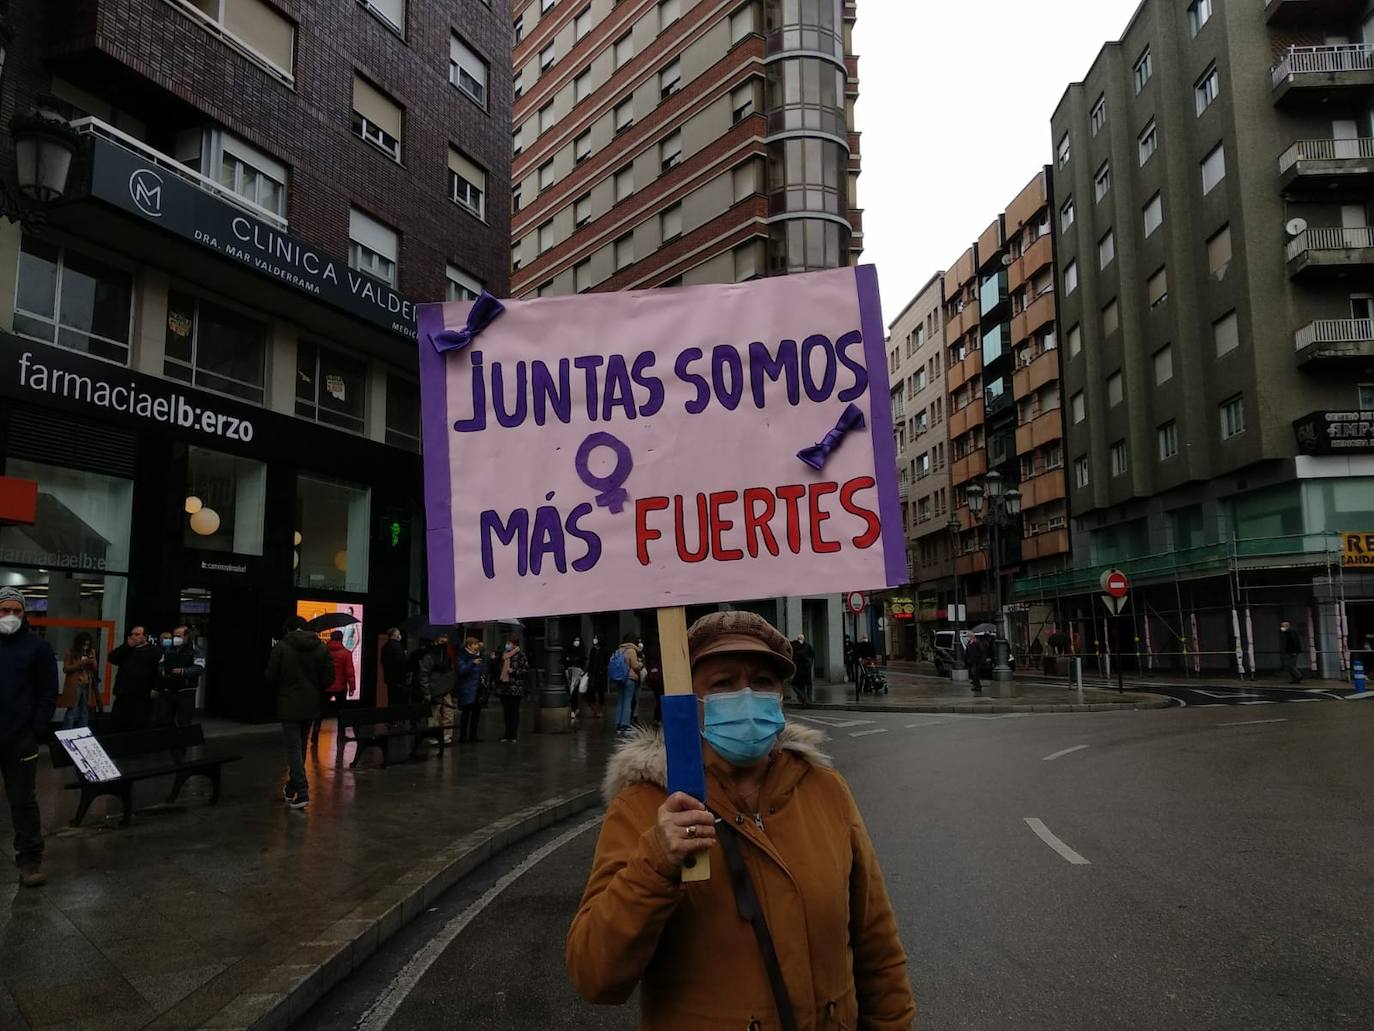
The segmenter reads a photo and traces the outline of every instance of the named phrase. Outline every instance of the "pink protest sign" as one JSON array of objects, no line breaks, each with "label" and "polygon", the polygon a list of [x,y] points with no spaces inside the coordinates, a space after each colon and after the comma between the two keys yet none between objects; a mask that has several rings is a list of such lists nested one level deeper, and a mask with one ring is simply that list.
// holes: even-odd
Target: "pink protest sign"
[{"label": "pink protest sign", "polygon": [[906,563],[898,500],[884,333],[875,269],[868,266],[736,284],[513,301],[466,346],[439,352],[434,336],[465,327],[470,303],[423,304],[418,309],[431,620],[446,623],[875,589],[905,583]]}]

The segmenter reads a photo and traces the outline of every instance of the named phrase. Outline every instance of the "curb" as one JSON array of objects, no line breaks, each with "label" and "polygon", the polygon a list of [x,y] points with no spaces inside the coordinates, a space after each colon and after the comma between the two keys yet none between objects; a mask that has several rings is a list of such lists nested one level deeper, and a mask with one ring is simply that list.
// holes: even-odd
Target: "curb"
[{"label": "curb", "polygon": [[1143,695],[1139,701],[1115,703],[1056,703],[954,704],[938,705],[934,704],[902,703],[887,705],[869,705],[850,703],[815,703],[802,707],[797,707],[800,712],[810,710],[872,713],[927,714],[951,713],[955,714],[1058,713],[1151,710],[1171,708],[1177,703],[1163,696]]},{"label": "curb", "polygon": [[600,804],[601,789],[591,788],[574,794],[554,797],[518,811],[461,838],[334,923],[315,940],[302,943],[204,1023],[218,1031],[285,1031],[336,985],[361,966],[386,941],[423,912],[441,894],[494,856],[544,829]]}]

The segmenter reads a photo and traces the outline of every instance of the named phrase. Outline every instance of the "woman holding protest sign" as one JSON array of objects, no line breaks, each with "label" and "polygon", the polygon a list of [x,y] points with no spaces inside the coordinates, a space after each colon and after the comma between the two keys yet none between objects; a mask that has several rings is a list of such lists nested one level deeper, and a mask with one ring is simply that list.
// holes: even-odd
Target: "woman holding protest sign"
[{"label": "woman holding protest sign", "polygon": [[[587,888],[567,940],[567,962],[574,986],[588,1001],[620,1005],[641,987],[641,1026],[662,1029],[720,1027],[801,1029],[850,1028],[891,1031],[913,1027],[916,1012],[894,917],[871,841],[849,790],[820,749],[820,732],[785,723],[781,704],[784,684],[795,672],[788,641],[755,613],[735,611],[709,614],[691,626],[688,643],[706,760],[707,806],[682,792],[667,796],[666,750],[661,733],[642,731],[631,737],[609,763],[603,789],[609,804]],[[709,850],[722,860],[710,879],[684,885],[681,874],[688,858]]]}]

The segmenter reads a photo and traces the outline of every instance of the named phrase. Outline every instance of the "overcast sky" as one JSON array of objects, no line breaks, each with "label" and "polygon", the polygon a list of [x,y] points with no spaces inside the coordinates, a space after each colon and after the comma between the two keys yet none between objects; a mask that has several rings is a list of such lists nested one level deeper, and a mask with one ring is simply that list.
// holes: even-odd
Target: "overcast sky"
[{"label": "overcast sky", "polygon": [[879,269],[885,319],[889,324],[932,274],[951,264],[1051,157],[1049,120],[1068,83],[1084,77],[1103,42],[1119,38],[1140,0],[1059,0],[1051,4],[1011,0],[964,0],[950,4],[919,0],[860,0],[853,44],[860,60],[860,95],[856,115],[863,153],[858,202],[863,209],[866,247],[862,260]]}]

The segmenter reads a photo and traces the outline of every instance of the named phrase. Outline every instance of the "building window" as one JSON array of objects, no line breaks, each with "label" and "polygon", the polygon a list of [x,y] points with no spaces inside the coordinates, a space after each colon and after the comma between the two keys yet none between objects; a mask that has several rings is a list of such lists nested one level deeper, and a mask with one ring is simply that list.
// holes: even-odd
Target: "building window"
[{"label": "building window", "polygon": [[751,2],[739,7],[730,17],[730,32],[732,45],[736,44],[747,36],[754,32],[754,6]]},{"label": "building window", "polygon": [[1242,395],[1236,395],[1219,405],[1221,429],[1221,439],[1226,440],[1239,435],[1245,431],[1245,419]]},{"label": "building window", "polygon": [[1099,255],[1099,269],[1105,269],[1114,259],[1115,255],[1114,232],[1110,230],[1100,239],[1098,247]]},{"label": "building window", "polygon": [[288,79],[293,76],[294,40],[295,25],[262,0],[180,0],[180,7],[198,17],[233,44],[275,69]]},{"label": "building window", "polygon": [[537,241],[538,251],[541,255],[551,249],[554,245],[554,222],[550,220],[539,226],[537,232]]},{"label": "building window", "polygon": [[574,288],[580,294],[590,289],[593,284],[591,270],[591,262],[589,258],[578,263],[574,267]]},{"label": "building window", "polygon": [[519,271],[523,266],[523,258],[521,252],[521,245],[518,243],[512,246],[511,261],[511,265],[512,271]]},{"label": "building window", "polygon": [[523,70],[515,73],[512,80],[513,94],[513,99],[519,99],[523,92]]},{"label": "building window", "polygon": [[266,326],[245,316],[173,288],[169,293],[163,375],[209,390],[261,404],[264,396],[264,375],[267,340]]},{"label": "building window", "polygon": [[518,126],[513,130],[512,137],[512,148],[513,156],[517,156],[523,151],[523,126]]},{"label": "building window", "polygon": [[1150,50],[1147,46],[1135,63],[1134,70],[1134,81],[1136,95],[1141,92],[1152,76],[1152,58]]},{"label": "building window", "polygon": [[542,73],[547,72],[555,62],[556,56],[555,43],[551,42],[540,51],[538,57],[539,66]]},{"label": "building window", "polygon": [[1202,186],[1203,195],[1209,194],[1226,176],[1225,154],[1223,145],[1219,143],[1203,160],[1201,164]]},{"label": "building window", "polygon": [[573,204],[575,228],[581,229],[590,223],[592,217],[591,194],[587,193],[576,199]]},{"label": "building window", "polygon": [[541,135],[550,130],[556,123],[556,119],[554,115],[554,105],[551,100],[550,102],[541,107],[537,113],[537,122],[538,130]]},{"label": "building window", "polygon": [[1095,175],[1094,181],[1095,198],[1098,203],[1104,198],[1110,189],[1111,181],[1110,162],[1104,162]]},{"label": "building window", "polygon": [[634,116],[633,95],[625,99],[615,106],[613,112],[613,123],[615,132],[620,133],[631,127],[634,123]]},{"label": "building window", "polygon": [[513,29],[514,43],[518,44],[524,39],[524,19],[523,14],[513,20]]},{"label": "building window", "polygon": [[350,211],[350,227],[349,262],[350,266],[395,287],[397,282],[397,267],[399,247],[399,239],[396,231],[353,207]]},{"label": "building window", "polygon": [[191,129],[177,135],[176,156],[185,166],[212,178],[238,198],[248,202],[249,207],[267,212],[285,222],[287,170],[285,166],[221,129]]},{"label": "building window", "polygon": [[1070,196],[1064,203],[1061,208],[1060,215],[1060,223],[1061,233],[1066,233],[1068,229],[1072,226],[1075,220],[1075,208],[1073,198]]},{"label": "building window", "polygon": [[469,96],[485,109],[487,102],[488,80],[489,69],[487,62],[481,58],[454,34],[450,42],[450,66],[449,75],[451,83]]},{"label": "building window", "polygon": [[302,338],[297,341],[297,356],[295,410],[297,416],[360,433],[365,430],[365,399],[367,391],[367,366],[364,360]]},{"label": "building window", "polygon": [[1103,337],[1109,337],[1119,329],[1119,309],[1118,302],[1114,299],[1102,308],[1101,316]]},{"label": "building window", "polygon": [[1064,271],[1064,291],[1066,295],[1072,294],[1078,288],[1078,267],[1076,261],[1070,261]]},{"label": "building window", "polygon": [[404,35],[405,19],[405,0],[360,0],[368,11],[376,16],[399,33]]},{"label": "building window", "polygon": [[1084,392],[1080,391],[1072,396],[1070,402],[1071,420],[1074,425],[1083,422],[1086,417],[1086,405]]},{"label": "building window", "polygon": [[1161,267],[1147,280],[1147,300],[1151,309],[1155,308],[1164,303],[1168,297],[1167,268]]},{"label": "building window", "polygon": [[1161,193],[1156,192],[1143,208],[1143,218],[1144,234],[1147,238],[1163,225],[1164,217]]},{"label": "building window", "polygon": [[1069,163],[1071,156],[1071,143],[1070,136],[1066,133],[1060,140],[1058,144],[1057,151],[1058,167],[1062,169]]},{"label": "building window", "polygon": [[1194,86],[1196,114],[1200,116],[1212,103],[1219,94],[1219,76],[1215,65],[1211,65]]},{"label": "building window", "polygon": [[1086,487],[1089,483],[1089,464],[1086,456],[1081,456],[1075,459],[1074,467],[1075,481],[1076,486],[1080,488]]},{"label": "building window", "polygon": [[355,134],[378,148],[393,160],[399,162],[401,158],[402,107],[359,76],[355,75],[353,82],[353,104],[352,127]]},{"label": "building window", "polygon": [[1152,118],[1138,137],[1138,162],[1142,167],[1158,149],[1158,135],[1155,121]]},{"label": "building window", "polygon": [[1112,444],[1110,450],[1110,460],[1111,476],[1116,477],[1124,475],[1128,468],[1128,457],[1126,440],[1122,439]]},{"label": "building window", "polygon": [[446,297],[447,301],[468,302],[475,301],[484,289],[483,284],[477,279],[454,265],[448,264],[446,268]]},{"label": "building window", "polygon": [[617,203],[626,199],[634,192],[633,171],[632,166],[628,166],[616,173],[614,181],[614,195]]},{"label": "building window", "polygon": [[1214,0],[1191,0],[1187,8],[1187,12],[1190,34],[1195,37],[1206,23],[1212,18]]},{"label": "building window", "polygon": [[660,71],[658,79],[661,99],[667,99],[680,90],[681,86],[681,60],[675,57],[671,62]]},{"label": "building window", "polygon": [[575,17],[574,24],[574,30],[575,40],[579,41],[589,35],[592,29],[592,13],[590,7],[581,12]]},{"label": "building window", "polygon": [[1156,385],[1161,385],[1173,377],[1172,346],[1167,344],[1155,352],[1153,358],[1154,378]]},{"label": "building window", "polygon": [[622,270],[632,264],[635,260],[634,240],[632,234],[627,234],[614,241],[614,258],[616,271]]},{"label": "building window", "polygon": [[663,211],[660,217],[662,239],[666,242],[681,236],[683,231],[682,212],[681,203],[675,204]]},{"label": "building window", "polygon": [[660,0],[658,6],[660,31],[665,28],[680,17],[680,0]]},{"label": "building window", "polygon": [[479,218],[485,218],[485,201],[487,178],[486,172],[457,150],[449,148],[449,182],[451,199],[464,207]]},{"label": "building window", "polygon": [[1238,326],[1237,312],[1233,311],[1228,313],[1213,324],[1216,357],[1219,357],[1237,348],[1240,344]]},{"label": "building window", "polygon": [[1068,352],[1070,358],[1076,357],[1082,350],[1081,335],[1081,327],[1077,324],[1070,328],[1067,334]]},{"label": "building window", "polygon": [[18,334],[121,364],[128,364],[132,308],[132,278],[129,273],[25,234],[21,240],[13,328]]},{"label": "building window", "polygon": [[1209,270],[1212,276],[1219,278],[1230,264],[1232,257],[1231,235],[1228,224],[1207,240],[1207,250]]},{"label": "building window", "polygon": [[1161,461],[1167,460],[1177,456],[1178,452],[1177,426],[1175,420],[1171,420],[1157,428],[1158,455]]},{"label": "building window", "polygon": [[574,103],[579,103],[587,97],[591,91],[591,69],[587,68],[576,76],[573,83],[574,91]]},{"label": "building window", "polygon": [[680,163],[682,159],[682,136],[679,129],[663,139],[660,143],[660,157],[661,169],[665,172]]},{"label": "building window", "polygon": [[185,497],[200,501],[196,516],[183,519],[182,544],[189,548],[235,554],[262,555],[266,489],[266,463],[198,447],[190,446],[186,453]]},{"label": "building window", "polygon": [[1374,383],[1358,385],[1358,410],[1363,411],[1374,411]]},{"label": "building window", "polygon": [[631,32],[626,32],[614,45],[614,61],[616,70],[621,68],[634,57],[634,46]]},{"label": "building window", "polygon": [[296,549],[296,586],[309,589],[366,592],[368,584],[370,525],[370,490],[366,488],[298,474],[296,482],[296,508],[295,531],[301,539]]},{"label": "building window", "polygon": [[386,382],[385,439],[387,444],[418,452],[420,448],[419,389],[417,382],[388,372]]},{"label": "building window", "polygon": [[551,159],[540,166],[537,171],[537,183],[538,187],[541,192],[553,186],[555,181],[554,170],[554,161]]},{"label": "building window", "polygon": [[555,7],[557,0],[541,0],[541,13],[546,13]]},{"label": "building window", "polygon": [[1090,115],[1090,131],[1093,136],[1097,135],[1106,123],[1107,115],[1107,103],[1105,95],[1100,95],[1091,110]]},{"label": "building window", "polygon": [[574,157],[575,163],[580,163],[590,157],[592,148],[591,145],[591,130],[586,130],[574,139]]},{"label": "building window", "polygon": [[1111,374],[1106,380],[1106,390],[1109,407],[1114,407],[1124,401],[1123,374],[1119,371]]},{"label": "building window", "polygon": [[738,123],[754,113],[754,88],[752,84],[746,83],[734,89],[731,94],[732,119],[734,123]]}]

